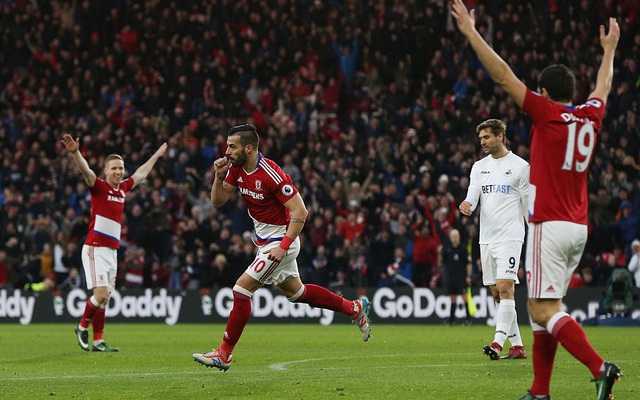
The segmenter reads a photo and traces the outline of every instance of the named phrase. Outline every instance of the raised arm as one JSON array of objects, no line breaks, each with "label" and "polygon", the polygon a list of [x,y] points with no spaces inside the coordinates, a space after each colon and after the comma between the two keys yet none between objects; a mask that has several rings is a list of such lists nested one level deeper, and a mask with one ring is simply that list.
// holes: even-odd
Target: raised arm
[{"label": "raised arm", "polygon": [[88,187],[93,187],[97,178],[95,173],[89,166],[87,162],[82,155],[79,150],[79,137],[75,141],[71,135],[65,133],[62,138],[62,142],[68,152],[70,152],[72,156],[75,163],[83,176],[86,183]]},{"label": "raised arm", "polygon": [[475,10],[468,11],[462,0],[453,0],[452,7],[452,14],[460,30],[465,36],[476,53],[479,59],[490,75],[493,81],[502,87],[514,100],[520,108],[524,102],[527,86],[518,79],[505,61],[492,49],[475,28]]},{"label": "raised arm", "polygon": [[133,187],[137,186],[141,182],[146,178],[151,171],[158,159],[164,155],[168,146],[167,143],[163,143],[158,149],[151,157],[151,158],[137,169],[132,176],[134,183]]},{"label": "raised arm", "polygon": [[615,52],[620,36],[620,29],[618,24],[616,18],[609,18],[609,31],[605,36],[605,26],[601,25],[600,28],[600,40],[604,53],[597,77],[596,86],[593,92],[591,93],[590,98],[599,98],[606,104],[612,83],[614,69],[613,64]]}]

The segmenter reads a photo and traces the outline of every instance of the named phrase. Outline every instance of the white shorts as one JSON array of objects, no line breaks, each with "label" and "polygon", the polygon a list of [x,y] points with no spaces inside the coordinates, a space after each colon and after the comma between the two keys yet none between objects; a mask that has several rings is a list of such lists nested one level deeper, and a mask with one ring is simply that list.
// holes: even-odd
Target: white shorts
[{"label": "white shorts", "polygon": [[588,229],[586,225],[563,221],[549,221],[540,223],[529,223],[525,268],[526,266],[529,297],[539,299],[560,299],[566,294],[571,277],[581,258],[588,237]]},{"label": "white shorts", "polygon": [[518,241],[507,241],[507,242],[484,244],[480,244],[480,248],[483,279],[483,285],[488,286],[495,285],[498,279],[505,279],[512,280],[517,284],[519,283],[518,276],[518,271],[520,263],[520,259],[522,248],[522,242]]},{"label": "white shorts", "polygon": [[279,262],[268,260],[268,255],[264,252],[280,245],[280,241],[270,242],[259,247],[255,259],[245,272],[258,281],[265,285],[273,284],[277,286],[292,277],[299,277],[298,267],[296,259],[300,251],[300,241],[297,237],[292,243],[284,258]]},{"label": "white shorts", "polygon": [[84,244],[82,250],[82,261],[88,289],[92,289],[96,287],[109,287],[111,293],[114,290],[117,271],[117,249],[106,247],[96,247]]}]

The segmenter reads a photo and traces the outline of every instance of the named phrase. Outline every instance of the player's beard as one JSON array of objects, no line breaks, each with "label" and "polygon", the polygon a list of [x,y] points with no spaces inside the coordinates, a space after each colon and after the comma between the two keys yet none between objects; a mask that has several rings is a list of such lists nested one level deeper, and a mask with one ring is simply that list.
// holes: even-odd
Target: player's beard
[{"label": "player's beard", "polygon": [[487,145],[486,148],[483,149],[486,155],[492,155],[492,156],[496,155],[499,151],[499,149],[495,146]]},{"label": "player's beard", "polygon": [[246,152],[243,151],[243,152],[233,159],[231,159],[231,163],[236,167],[243,167],[245,164],[247,160],[247,156]]}]

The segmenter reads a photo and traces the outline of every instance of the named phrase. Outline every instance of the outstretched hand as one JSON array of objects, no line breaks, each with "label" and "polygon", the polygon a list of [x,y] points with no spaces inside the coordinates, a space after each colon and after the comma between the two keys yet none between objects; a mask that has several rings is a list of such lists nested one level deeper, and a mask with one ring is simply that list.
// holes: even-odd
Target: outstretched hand
[{"label": "outstretched hand", "polygon": [[71,153],[75,153],[79,148],[79,139],[78,137],[75,141],[73,138],[70,134],[66,133],[65,133],[62,138],[62,142],[64,145],[67,151]]},{"label": "outstretched hand", "polygon": [[462,0],[453,0],[452,5],[451,13],[454,18],[458,27],[463,34],[468,37],[472,33],[475,28],[475,10],[473,9],[469,12],[466,6]]},{"label": "outstretched hand", "polygon": [[162,157],[166,152],[168,145],[166,142],[159,147],[155,154],[159,157]]},{"label": "outstretched hand", "polygon": [[607,50],[607,49],[611,50],[616,48],[618,41],[620,37],[620,29],[618,24],[616,18],[609,18],[609,31],[610,32],[606,33],[606,29],[604,25],[600,25],[600,41],[603,49]]}]

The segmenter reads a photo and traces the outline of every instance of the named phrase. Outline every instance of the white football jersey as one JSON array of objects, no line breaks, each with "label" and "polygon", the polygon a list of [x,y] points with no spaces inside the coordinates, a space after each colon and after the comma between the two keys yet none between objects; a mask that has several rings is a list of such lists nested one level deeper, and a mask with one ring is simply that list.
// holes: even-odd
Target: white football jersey
[{"label": "white football jersey", "polygon": [[479,244],[497,243],[514,240],[524,242],[525,228],[525,220],[527,216],[527,201],[529,185],[529,165],[525,160],[509,151],[506,156],[496,159],[491,156],[487,156],[473,164],[470,176],[470,183],[466,199],[472,206],[472,210],[475,210],[480,202],[480,225]]}]

